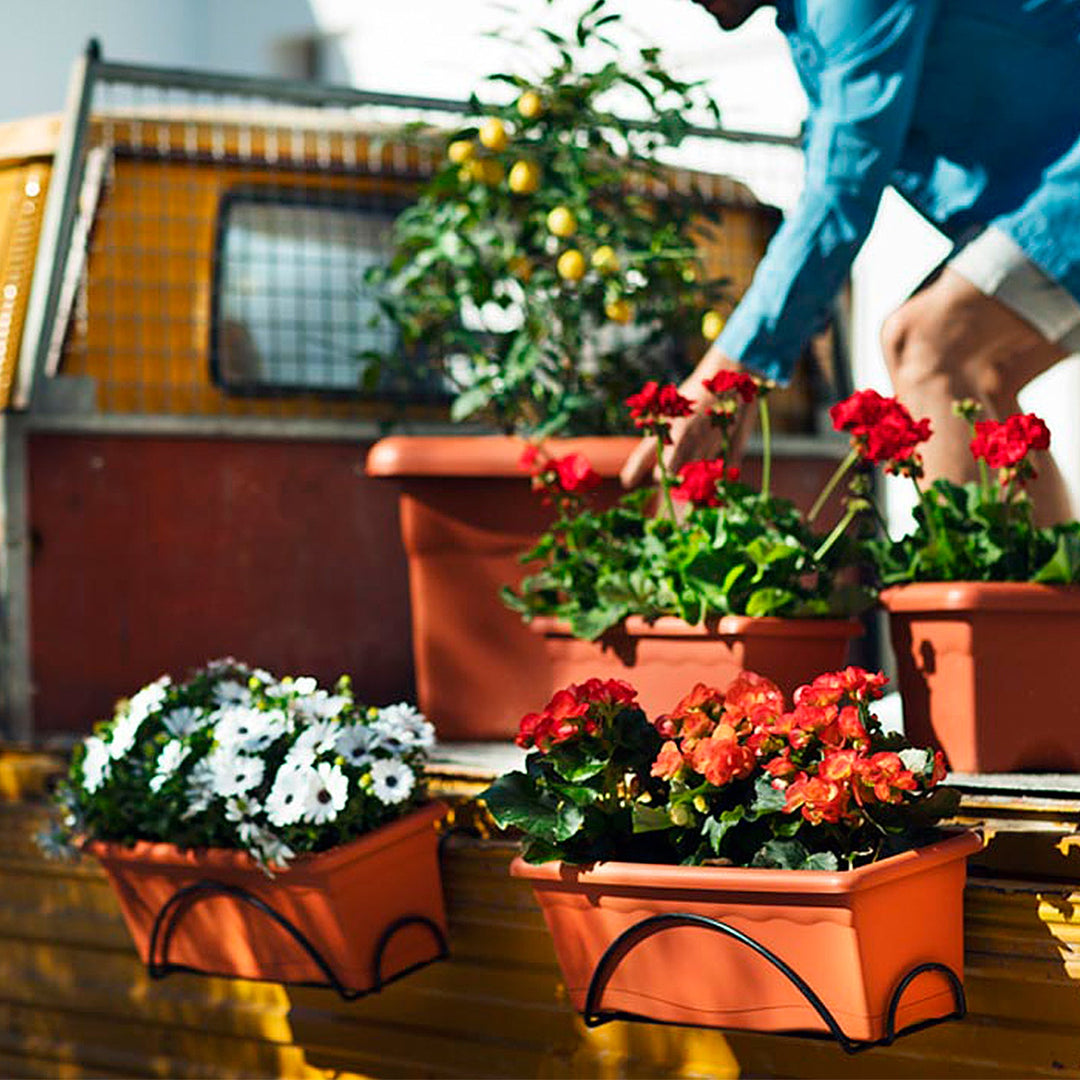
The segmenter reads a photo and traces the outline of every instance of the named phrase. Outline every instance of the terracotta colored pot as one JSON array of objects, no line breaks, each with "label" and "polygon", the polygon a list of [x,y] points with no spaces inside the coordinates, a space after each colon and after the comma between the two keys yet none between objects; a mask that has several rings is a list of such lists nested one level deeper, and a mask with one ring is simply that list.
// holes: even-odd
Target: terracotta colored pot
[{"label": "terracotta colored pot", "polygon": [[1080,771],[1080,698],[1071,679],[1074,645],[1080,637],[1080,588],[1032,584],[961,582],[957,583],[920,583],[883,590],[880,600],[889,612],[907,735],[918,745],[939,745],[954,772]]},{"label": "terracotta colored pot", "polygon": [[639,701],[649,716],[667,712],[698,682],[725,688],[740,671],[752,670],[775,681],[790,699],[795,688],[823,672],[844,667],[849,641],[861,633],[861,624],[855,619],[820,620],[725,616],[709,626],[694,626],[674,617],[662,617],[651,625],[639,618],[626,619],[625,628],[615,628],[596,643],[575,639],[564,622],[549,618],[535,618],[530,626],[545,639],[556,688],[592,677],[625,679],[637,689]]},{"label": "terracotta colored pot", "polygon": [[[204,880],[242,888],[292,922],[325,958],[340,983],[354,992],[372,988],[377,981],[373,965],[380,937],[399,917],[418,916],[432,921],[445,936],[446,924],[434,825],[446,808],[436,801],[353,842],[320,853],[297,857],[289,868],[269,878],[245,852],[226,849],[180,850],[171,844],[139,842],[132,847],[94,840],[85,846],[100,862],[115,892],[143,963],[150,963],[150,942],[155,916],[177,891]],[[292,983],[328,983],[324,973],[286,931],[256,907],[219,893],[194,902],[178,917],[168,948],[168,962],[207,973]],[[380,974],[383,981],[440,955],[440,941],[427,925],[409,924],[393,934],[383,953]],[[159,946],[155,961],[165,959]]]},{"label": "terracotta colored pot", "polygon": [[[552,511],[543,505],[518,464],[526,442],[518,438],[499,436],[413,436],[382,439],[369,453],[366,466],[369,475],[396,478],[401,484],[400,511],[402,538],[408,559],[418,706],[436,726],[441,740],[500,739],[512,736],[522,716],[547,700],[555,686],[545,645],[500,599],[501,587],[519,581],[524,571],[518,558],[550,523]],[[615,477],[637,440],[632,438],[586,438],[548,441],[550,454],[584,453],[606,482],[600,498],[614,501],[621,492]]]},{"label": "terracotta colored pot", "polygon": [[[963,893],[967,856],[982,845],[977,833],[963,832],[925,848],[847,872],[799,871],[602,863],[588,869],[554,862],[533,867],[516,858],[510,872],[529,881],[549,927],[571,1003],[582,1012],[590,980],[606,949],[625,931],[650,916],[691,912],[718,920],[754,939],[794,969],[818,995],[850,1039],[871,1040],[883,1038],[888,1001],[905,974],[924,962],[939,962],[963,978]],[[747,945],[698,926],[677,926],[640,940],[614,969],[596,1006],[600,1012],[620,1012],[665,1022],[766,1031],[827,1031],[827,1026],[788,979]],[[903,995],[896,1017],[896,1029],[951,1013],[955,1006],[951,985],[939,971],[918,975]]]},{"label": "terracotta colored pot", "polygon": [[[525,572],[518,558],[550,523],[551,517],[518,466],[525,441],[511,436],[396,436],[379,441],[367,455],[367,475],[393,479],[400,484],[400,522],[409,570],[417,701],[445,741],[512,738],[522,715],[536,709],[564,682],[555,677],[548,647],[498,598],[502,586],[518,582]],[[820,452],[774,457],[774,490],[805,508],[810,505],[837,463],[835,448],[825,447]],[[613,503],[622,493],[616,476],[638,440],[632,437],[549,439],[546,445],[553,457],[572,452],[584,453],[605,481],[597,500],[600,505]],[[747,460],[743,478],[753,485],[759,473],[759,461]],[[837,509],[834,505],[821,517],[824,526]]]}]

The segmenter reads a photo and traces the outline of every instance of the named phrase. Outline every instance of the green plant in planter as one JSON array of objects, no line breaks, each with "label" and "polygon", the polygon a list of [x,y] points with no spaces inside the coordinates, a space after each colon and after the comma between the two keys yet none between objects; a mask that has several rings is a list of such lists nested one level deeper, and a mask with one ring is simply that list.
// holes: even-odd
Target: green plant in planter
[{"label": "green plant in planter", "polygon": [[[677,80],[665,71],[657,48],[626,49],[610,36],[620,21],[603,0],[594,0],[567,37],[540,27],[521,44],[531,62],[546,52],[555,56],[549,69],[538,78],[500,72],[489,79],[512,88],[516,98],[502,107],[470,102],[478,119],[451,137],[445,163],[394,225],[394,253],[388,269],[373,271],[386,313],[403,334],[408,365],[430,366],[455,396],[453,418],[483,418],[509,430],[553,434],[606,434],[624,429],[621,400],[647,377],[675,378],[686,368],[685,344],[702,329],[715,336],[723,282],[706,279],[698,253],[703,202],[696,192],[668,190],[657,152],[678,145],[690,131],[688,115],[717,112],[698,84]],[[634,108],[639,115],[631,122],[613,112],[615,106]]]},{"label": "green plant in planter", "polygon": [[[658,439],[659,491],[644,489],[627,494],[611,509],[594,509],[588,497],[600,479],[579,453],[549,460],[534,446],[523,461],[555,511],[555,521],[521,561],[539,567],[515,588],[503,589],[504,602],[528,620],[540,614],[565,619],[575,637],[594,640],[632,614],[650,621],[669,614],[695,625],[723,615],[837,617],[858,613],[870,605],[873,596],[841,573],[861,559],[860,543],[845,532],[856,515],[870,506],[865,496],[865,476],[857,473],[847,512],[828,536],[817,534],[808,520],[790,501],[772,495],[767,388],[749,375],[724,372],[705,383],[713,397],[712,419],[722,430],[721,457],[688,463],[673,477],[662,461],[671,420],[689,413],[692,404],[674,386],[651,383],[626,401],[638,428]],[[740,482],[738,469],[728,464],[730,431],[738,408],[758,398],[765,452],[761,490]],[[657,501],[660,513],[650,512]]]},{"label": "green plant in planter", "polygon": [[[1043,421],[1033,414],[1011,416],[1002,421],[977,420],[978,408],[973,402],[958,402],[953,409],[972,425],[971,451],[979,467],[979,479],[960,485],[942,478],[923,488],[914,475],[918,496],[914,512],[915,528],[899,540],[877,539],[868,544],[882,586],[921,582],[966,581],[1068,584],[1080,582],[1080,523],[1073,521],[1040,528],[1033,523],[1033,505],[1024,485],[1035,474],[1030,453],[1049,448],[1050,434]],[[892,402],[865,390],[834,410],[834,418],[864,444]]]},{"label": "green plant in planter", "polygon": [[585,863],[606,859],[697,865],[708,864],[826,870],[849,869],[931,841],[938,821],[956,811],[957,792],[937,786],[945,772],[942,754],[914,747],[900,735],[885,733],[870,709],[886,682],[884,675],[851,668],[822,675],[798,690],[789,710],[778,687],[758,674],[744,671],[725,691],[699,684],[667,715],[648,723],[629,684],[594,679],[558,692],[541,713],[527,715],[521,722],[517,744],[529,750],[524,770],[503,775],[481,795],[498,825],[522,831],[525,861]]}]

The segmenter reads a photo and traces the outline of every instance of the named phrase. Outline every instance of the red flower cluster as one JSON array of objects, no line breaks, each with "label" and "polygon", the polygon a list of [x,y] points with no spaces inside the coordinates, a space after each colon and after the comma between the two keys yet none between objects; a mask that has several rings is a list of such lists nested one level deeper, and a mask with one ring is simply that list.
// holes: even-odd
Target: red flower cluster
[{"label": "red flower cluster", "polygon": [[666,739],[652,767],[652,775],[668,781],[679,779],[687,789],[698,790],[703,782],[717,788],[764,773],[785,797],[784,814],[800,813],[807,822],[860,824],[874,804],[902,804],[910,793],[920,793],[937,784],[946,772],[940,752],[936,755],[931,777],[916,775],[893,750],[873,751],[868,703],[880,697],[887,680],[884,675],[853,667],[823,675],[796,691],[793,710],[787,711],[781,691],[769,680],[750,672],[739,675],[725,693],[700,684],[655,726]]},{"label": "red flower cluster", "polygon": [[872,463],[885,463],[886,471],[908,475],[921,475],[921,464],[915,449],[919,444],[929,439],[931,432],[930,422],[926,419],[915,421],[907,409],[895,398],[885,398],[871,389],[856,392],[830,409],[830,416],[836,430],[850,432],[852,439],[852,445],[863,459]]},{"label": "red flower cluster", "polygon": [[571,453],[558,458],[547,458],[540,447],[530,443],[523,451],[518,464],[533,477],[533,489],[544,491],[556,501],[563,495],[584,495],[601,486],[602,479],[585,456],[579,453]]},{"label": "red flower cluster", "polygon": [[579,453],[571,453],[562,457],[553,459],[550,464],[555,471],[559,484],[564,492],[571,494],[583,494],[596,489],[602,482],[599,474],[595,471],[586,457]]},{"label": "red flower cluster", "polygon": [[666,442],[670,441],[668,431],[670,419],[692,415],[694,403],[679,392],[678,387],[673,384],[668,384],[661,387],[656,381],[649,381],[643,387],[641,391],[628,397],[625,402],[637,427],[659,436]]},{"label": "red flower cluster", "polygon": [[1033,414],[1015,414],[1002,421],[987,420],[974,422],[975,434],[969,446],[975,459],[984,459],[991,468],[1003,470],[1001,480],[1004,485],[1018,475],[1025,479],[1035,475],[1034,469],[1025,459],[1031,450],[1048,450],[1050,443],[1050,433],[1045,423]]},{"label": "red flower cluster", "polygon": [[738,467],[726,465],[722,458],[710,461],[691,461],[681,467],[677,476],[677,486],[673,487],[671,494],[676,499],[689,502],[698,507],[718,507],[723,505],[717,486],[738,479],[740,474]]},{"label": "red flower cluster", "polygon": [[703,387],[717,397],[723,397],[729,395],[736,395],[746,403],[752,402],[756,397],[759,391],[758,383],[752,376],[744,372],[724,370],[712,377],[703,381]]},{"label": "red flower cluster", "polygon": [[546,754],[554,747],[580,737],[600,734],[604,720],[636,702],[636,691],[628,684],[620,680],[603,680],[592,678],[581,684],[573,684],[557,692],[541,712],[528,714],[521,720],[515,741],[518,746],[528,750],[535,747]]}]

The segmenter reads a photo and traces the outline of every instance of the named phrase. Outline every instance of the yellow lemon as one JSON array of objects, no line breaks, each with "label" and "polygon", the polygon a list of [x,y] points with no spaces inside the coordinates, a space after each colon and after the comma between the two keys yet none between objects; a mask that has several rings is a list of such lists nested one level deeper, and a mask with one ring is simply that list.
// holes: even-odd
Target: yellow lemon
[{"label": "yellow lemon", "polygon": [[578,249],[568,249],[561,254],[557,262],[557,271],[560,277],[568,281],[578,281],[584,276],[586,269],[586,263],[583,255]]},{"label": "yellow lemon", "polygon": [[483,121],[479,129],[478,138],[482,145],[491,151],[499,152],[505,149],[508,144],[508,135],[505,125],[502,120],[496,117],[489,117]]},{"label": "yellow lemon", "polygon": [[591,259],[592,267],[602,274],[609,275],[616,273],[620,268],[618,258],[613,248],[605,244],[597,248],[593,253]]},{"label": "yellow lemon", "polygon": [[606,303],[605,308],[605,313],[608,319],[615,323],[626,324],[632,320],[634,312],[633,305],[628,301],[622,298],[617,298]]},{"label": "yellow lemon", "polygon": [[535,90],[527,90],[521,94],[517,102],[517,111],[525,119],[536,119],[543,111],[543,100]]},{"label": "yellow lemon", "polygon": [[554,235],[561,238],[567,238],[573,235],[577,229],[577,219],[571,210],[564,206],[557,206],[549,212],[546,220],[549,231]]},{"label": "yellow lemon", "polygon": [[475,153],[475,146],[471,140],[454,140],[449,145],[447,151],[447,155],[450,161],[459,165],[463,164],[472,158]]},{"label": "yellow lemon", "polygon": [[525,160],[518,160],[511,168],[508,182],[510,190],[516,194],[525,195],[531,194],[537,191],[540,185],[540,169],[536,163]]},{"label": "yellow lemon", "polygon": [[720,313],[714,310],[708,310],[702,318],[701,327],[701,331],[704,338],[710,341],[715,340],[721,332],[725,324],[725,319]]}]

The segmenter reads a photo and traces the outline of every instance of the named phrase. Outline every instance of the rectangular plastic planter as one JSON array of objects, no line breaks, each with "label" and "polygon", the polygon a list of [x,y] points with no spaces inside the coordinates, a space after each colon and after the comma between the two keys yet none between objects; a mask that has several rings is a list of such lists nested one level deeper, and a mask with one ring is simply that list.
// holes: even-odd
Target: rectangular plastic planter
[{"label": "rectangular plastic planter", "polygon": [[551,618],[537,618],[529,625],[544,638],[556,688],[593,677],[622,679],[632,683],[647,714],[653,716],[671,711],[681,697],[699,682],[725,689],[741,671],[750,670],[774,680],[789,699],[796,688],[822,673],[844,667],[850,641],[862,632],[861,624],[855,619],[796,619],[725,616],[708,625],[692,625],[673,617],[662,617],[651,624],[635,616],[594,643],[574,638],[566,624]]},{"label": "rectangular plastic planter", "polygon": [[906,733],[915,744],[941,747],[953,771],[971,773],[1037,771],[1063,772],[1080,770],[1080,699],[1070,676],[1075,645],[1080,638],[1080,587],[1016,583],[957,582],[953,583],[920,583],[884,589],[880,600],[889,613]]},{"label": "rectangular plastic planter", "polygon": [[[604,863],[588,868],[552,863],[535,866],[515,859],[510,873],[529,881],[549,927],[571,1003],[584,1012],[589,984],[605,952],[619,936],[650,916],[690,913],[719,921],[751,938],[790,966],[815,992],[850,1040],[878,1040],[884,1036],[890,998],[909,971],[924,963],[942,964],[963,978],[963,897],[967,856],[982,845],[977,834],[964,831],[932,845],[850,871],[832,872]],[[828,1032],[827,1025],[787,977],[747,945],[700,926],[673,926],[638,941],[613,968],[595,1009],[672,1023],[760,1031]],[[957,1003],[946,975],[932,970],[916,977],[903,995],[895,1016],[895,1030],[953,1013]]]},{"label": "rectangular plastic planter", "polygon": [[436,801],[354,841],[316,854],[298,856],[288,868],[268,877],[245,852],[227,849],[180,850],[172,844],[140,842],[131,847],[94,840],[85,848],[99,860],[114,889],[141,959],[154,971],[164,964],[213,974],[290,983],[325,984],[332,982],[287,930],[258,906],[228,893],[195,891],[175,909],[172,932],[166,935],[168,920],[163,920],[153,957],[150,944],[156,918],[179,891],[206,882],[245,892],[292,924],[326,961],[339,985],[356,995],[375,988],[399,974],[444,954],[446,921],[438,858],[438,837],[434,826],[446,808]]}]

